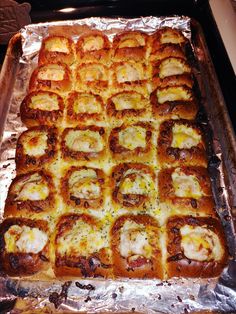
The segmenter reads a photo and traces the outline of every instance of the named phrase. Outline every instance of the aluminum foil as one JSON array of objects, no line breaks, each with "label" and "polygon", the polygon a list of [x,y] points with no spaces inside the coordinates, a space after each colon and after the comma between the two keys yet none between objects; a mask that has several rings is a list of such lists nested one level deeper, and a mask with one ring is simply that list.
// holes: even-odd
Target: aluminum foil
[{"label": "aluminum foil", "polygon": [[[219,138],[216,134],[216,130],[214,118],[211,114],[210,102],[213,100],[206,97],[205,107],[208,113],[213,130],[213,145],[214,155],[211,160],[210,171],[212,166],[212,180],[217,208],[227,235],[229,250],[232,257],[220,278],[206,279],[190,279],[179,278],[166,281],[154,280],[106,280],[98,278],[89,280],[81,279],[66,282],[58,281],[50,281],[46,282],[0,277],[0,313],[50,313],[54,312],[73,313],[97,313],[112,312],[121,313],[128,312],[151,313],[189,313],[194,311],[199,312],[206,310],[236,313],[236,283],[235,236],[230,208],[234,206],[228,193],[236,197],[235,188],[227,185],[224,175],[224,163],[218,165],[217,161],[224,160],[225,156],[221,149]],[[0,198],[0,213],[2,214],[9,185],[15,174],[15,147],[18,135],[26,128],[22,125],[19,115],[19,105],[26,94],[29,78],[33,70],[37,65],[37,54],[40,48],[42,39],[49,34],[57,33],[70,35],[75,41],[86,28],[103,30],[111,39],[119,30],[141,30],[150,34],[160,27],[168,26],[180,29],[191,40],[190,18],[180,16],[172,17],[145,17],[133,19],[119,18],[115,19],[105,18],[96,18],[29,25],[21,30],[23,53],[20,59],[18,72],[5,125],[0,152],[0,187],[1,191]],[[201,63],[201,59],[208,58],[207,51],[193,45],[197,61]],[[218,193],[220,186],[222,193]],[[213,172],[217,167],[217,172]]]}]

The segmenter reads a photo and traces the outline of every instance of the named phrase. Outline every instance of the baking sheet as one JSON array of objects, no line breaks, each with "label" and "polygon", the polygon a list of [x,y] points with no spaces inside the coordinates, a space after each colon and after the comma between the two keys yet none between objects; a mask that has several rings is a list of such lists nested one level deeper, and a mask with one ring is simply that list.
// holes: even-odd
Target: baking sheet
[{"label": "baking sheet", "polygon": [[[187,279],[179,278],[166,281],[154,280],[113,280],[95,279],[89,280],[81,279],[70,282],[37,282],[29,280],[16,280],[5,277],[0,277],[0,307],[13,304],[13,300],[18,299],[11,313],[33,313],[31,308],[43,310],[47,313],[58,311],[65,312],[87,312],[91,313],[104,312],[125,312],[158,313],[188,313],[192,311],[213,310],[228,312],[236,312],[236,285],[235,238],[232,210],[236,204],[235,177],[235,139],[225,106],[211,62],[200,26],[186,17],[148,17],[133,19],[118,19],[92,18],[81,20],[37,24],[27,26],[21,31],[23,52],[19,62],[14,54],[14,47],[11,47],[12,60],[6,60],[6,64],[16,62],[14,69],[18,72],[15,82],[10,78],[3,65],[4,78],[13,89],[12,93],[8,92],[8,100],[3,106],[9,106],[0,151],[1,157],[0,162],[1,168],[0,173],[1,183],[0,206],[2,214],[7,191],[10,183],[15,174],[15,147],[18,135],[26,128],[22,125],[19,115],[19,106],[27,91],[27,85],[31,72],[37,65],[37,53],[40,48],[42,38],[50,34],[56,33],[65,34],[76,40],[79,34],[88,28],[103,30],[111,39],[118,30],[135,29],[150,33],[161,27],[168,26],[180,29],[192,42],[198,64],[195,70],[201,91],[203,105],[207,112],[213,132],[213,136],[208,136],[213,148],[209,169],[212,180],[217,208],[227,235],[228,243],[232,259],[219,279]],[[206,125],[206,130],[209,131],[208,124],[200,115],[199,122]],[[195,37],[191,37],[191,23],[195,31]],[[4,99],[0,100],[0,108],[3,103]]]}]

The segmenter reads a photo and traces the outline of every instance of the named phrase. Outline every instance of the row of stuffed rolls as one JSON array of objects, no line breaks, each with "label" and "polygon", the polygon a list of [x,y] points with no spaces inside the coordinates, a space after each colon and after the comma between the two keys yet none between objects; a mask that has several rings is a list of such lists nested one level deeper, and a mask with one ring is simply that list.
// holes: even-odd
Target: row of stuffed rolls
[{"label": "row of stuffed rolls", "polygon": [[110,164],[124,161],[129,162],[141,162],[150,164],[159,168],[171,167],[181,165],[189,165],[207,167],[207,156],[205,139],[201,128],[197,123],[186,120],[167,120],[162,123],[158,129],[153,122],[140,122],[132,124],[123,124],[119,127],[111,128],[101,127],[94,125],[86,126],[82,125],[72,128],[58,129],[54,127],[42,126],[38,126],[30,128],[22,133],[18,139],[16,147],[16,167],[17,173],[20,173],[46,167],[53,163],[60,157],[65,161],[83,164],[94,162],[102,164],[106,162]]},{"label": "row of stuffed rolls", "polygon": [[105,224],[100,220],[90,215],[70,213],[59,217],[52,231],[47,221],[43,220],[33,220],[25,218],[8,218],[0,226],[0,244],[1,268],[11,275],[23,276],[32,275],[38,272],[47,272],[51,267],[51,276],[64,277],[97,277],[114,278],[118,277],[137,278],[156,278],[165,279],[173,277],[214,277],[219,275],[227,262],[227,251],[225,247],[225,239],[220,222],[216,219],[204,217],[194,217],[187,215],[170,217],[164,226],[159,227],[157,220],[151,216],[143,214],[135,215],[130,214],[124,215]]},{"label": "row of stuffed rolls", "polygon": [[130,61],[115,63],[108,67],[102,64],[96,63],[85,63],[80,65],[76,68],[71,70],[68,66],[63,63],[56,63],[58,64],[48,63],[44,64],[36,68],[31,75],[29,86],[29,92],[39,90],[43,90],[57,92],[62,95],[73,90],[80,91],[86,91],[96,93],[105,96],[124,90],[135,90],[142,93],[146,96],[153,92],[157,87],[164,88],[168,86],[174,86],[185,85],[189,88],[193,88],[194,80],[191,66],[188,62],[180,58],[172,57],[168,57],[160,61],[156,64],[148,65],[141,63]]},{"label": "row of stuffed rolls", "polygon": [[179,30],[166,27],[156,31],[150,35],[144,32],[138,31],[122,31],[113,36],[106,36],[103,32],[96,30],[85,31],[83,34],[77,34],[78,40],[73,41],[71,38],[61,36],[57,34],[53,34],[43,39],[38,61],[39,65],[46,63],[54,63],[63,62],[70,66],[76,62],[80,63],[89,62],[97,62],[105,64],[109,64],[112,62],[119,62],[133,60],[137,62],[154,61],[165,58],[166,55],[173,55],[184,58],[186,47],[188,40]]},{"label": "row of stuffed rolls", "polygon": [[112,95],[106,100],[100,96],[89,92],[79,92],[73,91],[67,97],[62,97],[58,94],[53,92],[39,90],[29,93],[23,100],[20,108],[21,118],[23,122],[27,127],[41,125],[61,126],[62,124],[68,126],[75,126],[80,123],[87,125],[97,123],[97,124],[120,125],[121,122],[127,122],[131,123],[143,121],[156,120],[161,121],[173,118],[176,119],[186,119],[190,120],[196,117],[199,108],[198,103],[192,90],[184,85],[179,86],[170,86],[162,88],[157,88],[149,97],[145,97],[134,89],[131,91],[122,91]]},{"label": "row of stuffed rolls", "polygon": [[[44,170],[34,171],[19,175],[15,177],[10,186],[6,202],[4,216],[35,216],[58,215],[57,208],[63,205],[63,210],[82,210],[85,212],[97,211],[101,213],[108,208],[112,212],[120,213],[122,209],[137,212],[152,212],[154,215],[159,207],[163,215],[184,214],[190,213],[195,215],[216,216],[209,175],[206,168],[197,166],[184,166],[168,168],[156,172],[153,167],[140,163],[122,163],[112,167],[108,174],[101,169],[87,166],[68,166],[64,168],[58,167],[56,175]],[[167,206],[163,208],[160,203]],[[61,197],[58,202],[58,196]]]}]

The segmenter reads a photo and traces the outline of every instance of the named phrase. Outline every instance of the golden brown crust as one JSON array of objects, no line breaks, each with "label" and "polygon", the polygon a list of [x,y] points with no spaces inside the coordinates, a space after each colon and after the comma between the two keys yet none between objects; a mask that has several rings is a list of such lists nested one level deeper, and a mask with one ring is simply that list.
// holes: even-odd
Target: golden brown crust
[{"label": "golden brown crust", "polygon": [[[158,76],[162,79],[169,76],[174,75],[178,75],[186,73],[191,73],[191,69],[190,66],[187,61],[181,58],[175,57],[169,57],[162,59],[155,62],[152,62],[152,76],[154,77]],[[175,64],[179,66],[178,71],[178,72],[183,72],[179,74],[176,73],[174,74],[169,74],[168,71],[164,71],[163,69],[163,65],[166,64]],[[177,71],[177,69],[172,69],[172,71]]]},{"label": "golden brown crust", "polygon": [[[41,171],[36,171],[30,172],[16,176],[13,180],[9,188],[8,194],[4,211],[4,216],[14,216],[21,217],[28,216],[34,214],[48,213],[51,211],[55,210],[55,189],[53,181],[51,176],[48,172],[40,170]],[[31,200],[25,197],[18,198],[20,193],[22,193],[23,189],[27,188],[26,184],[30,184],[31,190],[35,186],[42,184],[43,188],[38,191],[37,192],[40,197],[36,197],[36,200]],[[48,194],[44,195],[44,189],[47,188],[48,190]],[[44,196],[40,198],[42,192]],[[32,196],[34,194],[32,191]],[[19,192],[18,189],[18,185],[19,187]]]},{"label": "golden brown crust", "polygon": [[[47,63],[56,63],[61,62],[70,65],[75,61],[74,49],[74,45],[73,41],[69,38],[68,38],[61,36],[49,36],[45,38],[44,38],[42,42],[41,48],[39,52],[39,57],[38,64],[41,65]],[[47,46],[54,43],[56,44],[57,40],[59,43],[60,41],[63,48],[68,51],[61,51],[57,49],[49,49]]]},{"label": "golden brown crust", "polygon": [[131,60],[138,61],[142,61],[146,59],[146,53],[148,40],[149,36],[146,34],[142,32],[138,31],[126,31],[116,35],[113,40],[113,57],[112,55],[113,61],[126,61]]},{"label": "golden brown crust", "polygon": [[[157,144],[158,150],[158,158],[159,162],[162,167],[170,167],[170,166],[174,167],[182,165],[189,166],[198,166],[207,167],[207,159],[203,137],[201,130],[196,123],[190,121],[184,120],[170,120],[168,121],[164,121],[161,125],[159,130],[159,134]],[[172,129],[175,125],[183,125],[192,129],[201,136],[201,140],[197,145],[190,148],[183,148],[171,147],[173,137],[173,133]]]},{"label": "golden brown crust", "polygon": [[[112,154],[113,159],[117,160],[118,161],[139,160],[143,162],[151,158],[150,152],[151,150],[152,127],[149,123],[140,122],[135,124],[129,125],[125,125],[123,124],[119,127],[112,129],[112,130],[109,137],[109,144],[110,150]],[[145,147],[138,146],[134,149],[130,149],[121,145],[119,141],[119,133],[124,130],[125,130],[130,127],[140,127],[145,130]],[[133,136],[139,136],[139,134],[131,134],[132,138],[130,138],[130,141],[132,141]]]},{"label": "golden brown crust", "polygon": [[[123,91],[125,92],[120,92],[113,95],[108,99],[106,108],[107,112],[107,116],[108,115],[110,119],[116,119],[117,121],[122,120],[122,121],[131,118],[131,120],[138,120],[147,115],[148,113],[148,109],[149,103],[147,99],[141,94],[134,91]],[[114,99],[118,96],[119,98],[120,96],[124,98],[124,99],[136,97],[136,96],[140,98],[138,102],[139,106],[138,108],[130,106],[128,109],[117,110]]]},{"label": "golden brown crust", "polygon": [[[67,99],[67,122],[71,124],[78,124],[78,121],[82,123],[85,122],[92,120],[90,121],[100,121],[103,119],[104,105],[102,98],[98,95],[97,95],[90,93],[80,93],[74,91],[74,92],[70,93]],[[89,111],[89,107],[87,104],[86,108],[87,110],[76,111],[76,108],[82,105],[83,101],[86,97],[91,99],[92,104],[96,103],[99,110],[95,112],[93,109],[90,113]]]},{"label": "golden brown crust", "polygon": [[[101,32],[96,30],[97,31],[92,31],[84,33],[86,34],[81,35],[79,39],[76,44],[76,48],[77,58],[82,62],[101,62],[105,64],[109,63],[110,55],[110,43],[108,37]],[[89,44],[89,40],[91,44],[91,47],[86,47],[86,44]],[[100,45],[95,43],[95,40],[100,41]]]},{"label": "golden brown crust", "polygon": [[[29,86],[29,90],[30,92],[39,90],[43,90],[57,92],[62,93],[70,91],[72,87],[72,76],[71,71],[67,65],[63,63],[55,63],[57,64],[50,63],[44,64],[36,68],[33,72],[30,79]],[[59,72],[61,76],[60,79],[56,78],[55,75],[55,71]],[[50,71],[51,75],[47,76],[47,71]]]},{"label": "golden brown crust", "polygon": [[192,71],[190,66],[187,61],[181,58],[177,57],[168,57],[157,61],[152,62],[152,75],[153,89],[159,87],[176,86],[180,86],[185,85],[190,88],[192,88],[194,83],[192,75]]},{"label": "golden brown crust", "polygon": [[109,71],[108,67],[100,63],[93,62],[89,62],[87,63],[83,63],[78,66],[76,70],[76,90],[80,91],[83,90],[89,92],[97,93],[101,93],[105,91],[104,90],[108,88],[109,84]]},{"label": "golden brown crust", "polygon": [[111,69],[113,80],[113,86],[118,89],[138,90],[142,89],[145,93],[146,89],[146,85],[148,77],[148,72],[147,67],[145,64],[132,61],[124,61],[122,62],[116,62],[112,64]]},{"label": "golden brown crust", "polygon": [[150,56],[150,61],[156,61],[164,59],[168,57],[175,57],[183,59],[186,59],[186,55],[184,53],[183,48],[179,45],[169,43],[171,44],[166,43],[168,44],[162,44],[159,48],[159,46],[157,47],[153,46],[152,49]]},{"label": "golden brown crust", "polygon": [[[16,152],[15,156],[16,166],[17,173],[26,172],[46,167],[55,159],[57,151],[57,143],[58,133],[56,128],[51,128],[47,126],[36,126],[38,127],[33,127],[22,133],[18,139],[16,147]],[[27,144],[29,148],[34,149],[42,145],[39,139],[42,135],[46,135],[47,139],[46,141],[46,145],[44,153],[39,155],[40,156],[30,154],[26,152],[24,146]]]},{"label": "golden brown crust", "polygon": [[[21,103],[20,112],[22,122],[28,127],[38,126],[43,125],[47,125],[51,126],[60,125],[62,121],[64,107],[64,103],[63,98],[59,95],[55,93],[48,91],[43,91],[35,91],[28,94]],[[36,104],[34,107],[34,101],[33,101],[35,97],[42,97],[43,99],[41,103],[39,100],[38,107]],[[57,109],[53,110],[50,110],[51,102],[55,102]],[[44,100],[48,97],[48,101]],[[42,107],[42,103],[43,101],[43,110]]]},{"label": "golden brown crust", "polygon": [[192,75],[188,74],[184,74],[180,75],[177,75],[169,76],[163,79],[161,79],[158,77],[154,77],[152,80],[152,90],[156,90],[158,88],[162,88],[174,86],[185,86],[189,88],[192,88],[194,83],[194,80]]},{"label": "golden brown crust", "polygon": [[157,53],[160,48],[164,45],[169,44],[180,46],[184,47],[183,46],[187,43],[187,38],[183,35],[181,31],[168,27],[163,27],[155,32],[151,37],[152,52],[150,53],[154,54]]},{"label": "golden brown crust", "polygon": [[[116,220],[111,230],[111,246],[113,259],[114,275],[118,277],[141,278],[143,279],[148,278],[163,278],[163,272],[161,262],[161,252],[159,246],[159,231],[157,223],[153,217],[146,215],[123,215]],[[121,255],[120,248],[122,228],[126,221],[130,221],[140,225],[141,229],[147,233],[148,238],[148,242],[152,249],[152,253],[150,258],[148,259],[141,255],[137,259],[133,261],[129,261],[129,257],[124,257]]]},{"label": "golden brown crust", "polygon": [[15,275],[19,276],[26,275],[31,275],[40,271],[47,269],[49,266],[49,240],[43,249],[38,253],[8,252],[7,252],[5,247],[6,245],[4,235],[8,230],[11,226],[15,225],[22,226],[27,226],[31,228],[37,228],[43,232],[48,233],[48,226],[46,221],[40,220],[32,220],[24,218],[8,218],[1,223],[0,228],[0,261],[0,268],[9,275],[13,276]]},{"label": "golden brown crust", "polygon": [[72,230],[76,222],[80,220],[87,224],[91,225],[94,231],[99,231],[102,227],[99,221],[95,218],[89,215],[85,214],[70,214],[61,216],[57,224],[56,230],[55,245],[55,253],[56,257],[55,262],[55,274],[58,276],[95,277],[110,277],[112,274],[112,266],[111,261],[110,252],[108,248],[104,247],[88,256],[84,256],[76,254],[77,253],[72,254],[66,253],[65,255],[61,255],[58,250],[58,242],[61,237],[65,236],[68,231]]},{"label": "golden brown crust", "polygon": [[[167,223],[167,235],[168,239],[167,248],[167,273],[168,277],[196,277],[196,278],[200,277],[204,278],[209,277],[216,277],[220,274],[227,263],[228,256],[225,238],[223,230],[219,220],[214,219],[210,217],[201,217],[195,218],[191,216],[176,216],[170,218]],[[224,251],[223,255],[219,261],[211,260],[207,261],[203,261],[191,260],[185,257],[184,253],[181,247],[181,239],[180,228],[184,226],[184,225],[188,225],[194,227],[203,227],[215,233],[218,237],[220,241],[222,247]]]},{"label": "golden brown crust", "polygon": [[[145,205],[153,200],[151,196],[152,192],[152,185],[155,180],[155,175],[152,169],[148,166],[144,164],[138,163],[123,163],[116,166],[112,169],[110,180],[110,184],[113,202],[127,208],[132,209],[136,209],[140,208],[145,209],[146,207]],[[127,194],[121,192],[121,187],[125,180],[129,180],[134,183],[140,175],[142,177],[146,175],[150,176],[151,182],[147,183],[149,190],[141,194],[137,193]]]},{"label": "golden brown crust", "polygon": [[[99,169],[86,167],[87,166],[82,166],[84,167],[71,167],[66,173],[61,180],[61,194],[63,198],[65,203],[74,207],[83,209],[87,210],[88,209],[99,209],[103,205],[104,199],[104,192],[106,184],[105,181],[105,176],[103,171]],[[85,198],[73,195],[73,192],[74,191],[70,190],[70,186],[69,181],[74,172],[80,171],[83,170],[91,170],[95,172],[96,174],[96,178],[89,178],[89,182],[87,183],[98,184],[100,188],[100,192],[98,196],[89,195]],[[81,187],[83,183],[83,179],[78,180],[73,184],[80,184]]]},{"label": "golden brown crust", "polygon": [[[174,118],[191,120],[195,118],[198,110],[198,106],[195,98],[193,93],[191,89],[185,86],[177,86],[173,85],[175,86],[160,87],[153,91],[150,97],[150,103],[151,101],[153,115],[158,118],[164,120]],[[186,99],[181,98],[181,96],[177,97],[178,100],[172,100],[171,94],[173,89],[177,90],[181,90],[187,95]],[[166,97],[167,100],[165,102],[161,102],[158,98],[158,94],[164,93],[168,96],[170,100]]]},{"label": "golden brown crust", "polygon": [[[94,125],[90,126],[80,126],[73,128],[68,128],[64,129],[64,130],[61,137],[61,149],[63,158],[65,159],[72,160],[70,159],[82,160],[87,161],[105,157],[106,149],[105,142],[106,144],[106,137],[105,130],[103,127],[99,127]],[[66,142],[66,140],[71,132],[75,132],[78,131],[90,131],[93,133],[98,133],[99,137],[100,138],[96,140],[95,139],[93,144],[88,143],[88,146],[101,144],[101,150],[97,151],[96,150],[92,151],[92,147],[90,152],[77,149],[73,149],[68,146]],[[75,139],[71,146],[78,146],[76,145],[82,142],[81,138],[80,140],[77,139],[75,135]],[[85,139],[83,139],[84,143]]]},{"label": "golden brown crust", "polygon": [[[177,213],[182,215],[190,213],[194,213],[198,215],[207,215],[216,216],[214,209],[214,203],[212,195],[210,178],[207,169],[202,167],[186,167],[182,166],[182,167],[176,169],[187,176],[194,176],[197,180],[199,184],[201,190],[203,194],[201,197],[180,197],[175,194],[175,188],[173,184],[172,175],[175,172],[176,168],[172,168],[166,169],[161,170],[158,175],[158,181],[159,195],[160,201],[170,205],[173,210]],[[177,189],[181,189],[181,186],[178,186]]]}]

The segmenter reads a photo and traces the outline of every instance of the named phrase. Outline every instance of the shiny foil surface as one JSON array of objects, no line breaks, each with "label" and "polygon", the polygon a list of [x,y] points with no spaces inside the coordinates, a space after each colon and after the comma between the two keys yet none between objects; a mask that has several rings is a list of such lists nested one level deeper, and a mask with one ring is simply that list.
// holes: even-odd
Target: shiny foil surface
[{"label": "shiny foil surface", "polygon": [[[197,61],[201,66],[195,70],[203,99],[203,105],[209,117],[209,123],[213,132],[213,152],[209,165],[216,206],[226,233],[230,256],[229,264],[224,270],[220,278],[204,279],[194,279],[174,278],[168,281],[154,280],[134,280],[124,279],[120,280],[100,279],[78,279],[66,282],[58,281],[40,281],[27,279],[9,278],[2,274],[0,281],[0,313],[82,313],[124,313],[128,312],[143,313],[186,313],[208,311],[220,311],[228,313],[236,313],[236,265],[235,254],[236,240],[233,223],[232,210],[235,204],[236,194],[234,183],[236,174],[233,163],[235,156],[230,143],[225,143],[220,130],[226,129],[220,116],[227,114],[211,65],[204,39],[199,46],[191,42],[195,55]],[[133,19],[115,18],[91,18],[79,20],[45,23],[30,25],[21,30],[23,53],[18,65],[18,71],[5,124],[0,153],[0,190],[0,210],[2,215],[9,185],[15,174],[15,148],[17,139],[21,132],[26,129],[21,122],[19,115],[20,104],[27,92],[28,83],[31,73],[37,65],[37,56],[43,38],[50,34],[58,33],[71,36],[73,40],[77,40],[80,34],[89,28],[102,30],[111,40],[118,30],[140,30],[149,34],[162,27],[167,26],[180,29],[184,34],[191,41],[191,21],[188,17],[173,16],[171,17],[145,17]],[[212,88],[205,84],[207,74],[202,72],[206,63],[212,76],[213,88],[219,92],[213,97],[207,90]],[[222,142],[228,147],[228,151],[222,148]],[[218,116],[212,111],[217,110]]]}]

